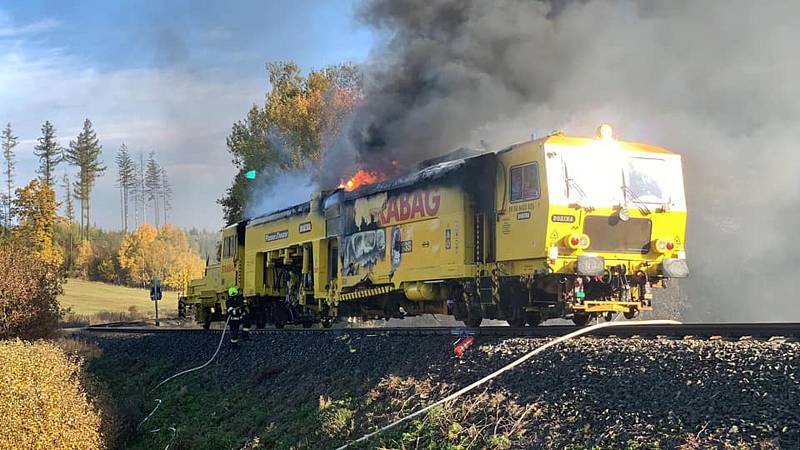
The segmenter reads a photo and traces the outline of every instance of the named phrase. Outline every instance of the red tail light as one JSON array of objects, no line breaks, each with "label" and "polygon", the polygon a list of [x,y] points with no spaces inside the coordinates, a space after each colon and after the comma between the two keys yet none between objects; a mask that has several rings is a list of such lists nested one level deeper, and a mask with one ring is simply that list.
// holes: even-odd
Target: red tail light
[{"label": "red tail light", "polygon": [[667,242],[666,245],[667,250],[673,250],[675,246],[673,242],[669,241],[671,242]]},{"label": "red tail light", "polygon": [[576,236],[573,236],[570,241],[572,245],[577,247],[580,243],[580,239]]}]

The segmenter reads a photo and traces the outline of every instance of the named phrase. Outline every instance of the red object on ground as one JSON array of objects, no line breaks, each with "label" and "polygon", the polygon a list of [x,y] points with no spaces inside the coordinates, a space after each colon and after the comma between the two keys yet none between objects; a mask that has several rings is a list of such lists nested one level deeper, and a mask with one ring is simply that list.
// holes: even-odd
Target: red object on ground
[{"label": "red object on ground", "polygon": [[468,336],[464,338],[457,341],[454,347],[454,352],[456,356],[461,357],[472,344],[473,344],[474,340],[473,336]]}]

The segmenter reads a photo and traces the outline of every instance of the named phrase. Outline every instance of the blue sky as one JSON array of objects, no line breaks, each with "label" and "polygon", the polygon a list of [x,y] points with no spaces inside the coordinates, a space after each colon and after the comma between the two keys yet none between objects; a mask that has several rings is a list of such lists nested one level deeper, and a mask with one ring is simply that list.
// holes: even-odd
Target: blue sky
[{"label": "blue sky", "polygon": [[[17,186],[33,179],[36,162],[32,149],[44,120],[53,122],[63,146],[75,138],[86,116],[93,121],[104,148],[104,160],[109,169],[96,187],[92,221],[102,227],[119,228],[119,193],[114,187],[113,157],[122,141],[135,153],[155,151],[170,175],[175,193],[173,221],[181,226],[218,227],[221,223],[220,209],[214,201],[222,195],[234,171],[225,147],[225,136],[233,122],[243,117],[252,102],[261,103],[267,88],[264,65],[268,61],[293,60],[306,69],[347,61],[363,62],[375,38],[355,17],[355,1],[324,1],[213,1],[87,1],[74,3],[55,1],[0,2],[0,123],[10,122],[21,142],[17,149],[18,167]],[[64,166],[57,171],[74,173],[74,169]]]}]

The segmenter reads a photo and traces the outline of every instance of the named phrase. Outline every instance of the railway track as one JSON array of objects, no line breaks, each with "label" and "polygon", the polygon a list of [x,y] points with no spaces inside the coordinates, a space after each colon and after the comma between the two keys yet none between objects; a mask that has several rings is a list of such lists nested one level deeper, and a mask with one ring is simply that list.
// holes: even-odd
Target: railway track
[{"label": "railway track", "polygon": [[[595,337],[611,337],[630,338],[634,337],[651,338],[660,337],[678,339],[746,339],[750,338],[757,339],[780,338],[795,339],[800,338],[800,323],[769,322],[765,323],[690,323],[670,325],[641,325],[634,321],[620,326],[596,330],[587,335]],[[295,328],[250,330],[253,335],[298,334],[339,334],[424,336],[461,335],[467,334],[484,337],[548,337],[561,336],[578,330],[580,327],[569,325],[550,325],[546,326],[518,328],[495,326],[475,328],[455,327],[396,327],[374,328]],[[103,333],[130,333],[141,334],[164,333],[182,334],[191,333],[221,333],[223,329],[178,328],[143,326],[146,322],[117,322],[86,327],[84,331]]]}]

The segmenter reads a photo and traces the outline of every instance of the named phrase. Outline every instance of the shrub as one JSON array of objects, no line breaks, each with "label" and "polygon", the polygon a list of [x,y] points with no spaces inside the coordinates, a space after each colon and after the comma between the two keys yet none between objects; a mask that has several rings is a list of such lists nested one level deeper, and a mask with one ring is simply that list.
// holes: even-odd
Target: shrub
[{"label": "shrub", "polygon": [[54,344],[42,341],[31,343],[18,340],[0,341],[0,395],[0,415],[6,425],[0,435],[0,448],[51,449],[97,449],[103,446],[100,431],[101,419],[90,404],[80,382],[80,367],[78,363],[67,358],[61,349]]},{"label": "shrub", "polygon": [[1,242],[0,247],[0,339],[15,337],[26,339],[36,339],[51,336],[57,327],[60,312],[57,297],[62,291],[62,279],[57,265],[46,262],[33,251],[8,242]]}]

